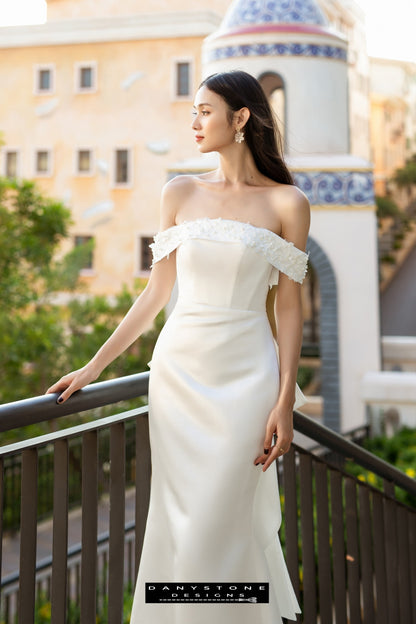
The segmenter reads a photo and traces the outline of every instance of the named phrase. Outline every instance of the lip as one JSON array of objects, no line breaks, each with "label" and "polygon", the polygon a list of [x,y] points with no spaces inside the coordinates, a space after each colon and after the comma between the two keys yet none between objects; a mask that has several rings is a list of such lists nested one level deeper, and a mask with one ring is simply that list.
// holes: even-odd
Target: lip
[{"label": "lip", "polygon": [[201,135],[195,135],[195,138],[196,142],[200,142],[204,137]]}]

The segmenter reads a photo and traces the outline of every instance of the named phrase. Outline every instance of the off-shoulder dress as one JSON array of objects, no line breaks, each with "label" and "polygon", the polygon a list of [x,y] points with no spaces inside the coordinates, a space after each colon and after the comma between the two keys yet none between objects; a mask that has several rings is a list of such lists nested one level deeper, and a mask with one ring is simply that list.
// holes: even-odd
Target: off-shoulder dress
[{"label": "off-shoulder dress", "polygon": [[[149,424],[152,465],[150,505],[131,618],[131,624],[277,624],[282,618],[295,619],[299,608],[285,564],[278,535],[281,519],[280,502],[275,469],[264,472],[252,462],[262,453],[266,421],[279,392],[279,368],[277,352],[266,311],[266,298],[269,287],[277,283],[281,271],[297,282],[302,282],[307,269],[307,254],[269,230],[231,219],[201,218],[179,224],[157,234],[152,247],[154,264],[176,249],[178,297],[175,307],[161,331],[152,357],[149,387]],[[145,601],[145,583],[269,583],[269,603],[227,602],[150,603]]]}]

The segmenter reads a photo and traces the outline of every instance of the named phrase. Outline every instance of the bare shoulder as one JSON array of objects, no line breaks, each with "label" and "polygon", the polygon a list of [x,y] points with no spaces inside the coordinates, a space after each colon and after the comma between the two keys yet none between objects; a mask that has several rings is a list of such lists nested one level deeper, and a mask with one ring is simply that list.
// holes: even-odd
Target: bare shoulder
[{"label": "bare shoulder", "polygon": [[310,208],[309,200],[306,196],[297,186],[288,184],[280,184],[270,188],[273,208],[281,212],[290,212],[295,211],[299,213],[304,213],[309,214]]},{"label": "bare shoulder", "polygon": [[310,206],[309,201],[305,194],[297,187],[293,185],[280,185],[273,187],[271,197],[271,204],[273,209],[280,220],[283,237],[291,241],[301,249],[305,248],[310,225]]},{"label": "bare shoulder", "polygon": [[193,192],[196,184],[196,176],[190,175],[177,175],[166,183],[163,188],[162,193],[163,199],[167,199],[169,201],[175,201],[176,199],[180,199],[192,192]]},{"label": "bare shoulder", "polygon": [[184,202],[188,200],[195,190],[196,186],[196,181],[195,176],[189,175],[180,175],[176,176],[165,184],[162,190],[161,203],[161,229],[164,229],[176,224],[176,216]]}]

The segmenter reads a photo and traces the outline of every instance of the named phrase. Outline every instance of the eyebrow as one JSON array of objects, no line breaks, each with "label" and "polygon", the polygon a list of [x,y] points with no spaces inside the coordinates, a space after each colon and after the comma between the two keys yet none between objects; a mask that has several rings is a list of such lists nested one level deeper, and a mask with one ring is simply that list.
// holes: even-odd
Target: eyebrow
[{"label": "eyebrow", "polygon": [[201,103],[196,106],[194,105],[193,104],[193,108],[196,108],[204,106],[208,106],[212,107],[213,106],[209,103]]}]

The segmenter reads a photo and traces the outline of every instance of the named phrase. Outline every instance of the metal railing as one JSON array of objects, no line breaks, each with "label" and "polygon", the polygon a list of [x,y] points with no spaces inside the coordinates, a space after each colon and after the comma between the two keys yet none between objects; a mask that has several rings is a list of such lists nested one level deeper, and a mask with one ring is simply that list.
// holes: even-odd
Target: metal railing
[{"label": "metal railing", "polygon": [[[8,485],[3,468],[9,457],[18,457],[22,464],[20,514],[20,568],[1,580],[0,621],[11,624],[17,612],[19,624],[33,624],[41,596],[49,604],[52,624],[91,624],[105,602],[105,623],[119,624],[123,623],[123,601],[127,590],[131,594],[139,563],[149,499],[151,474],[147,408],[142,407],[0,448],[0,497],[3,502]],[[294,421],[295,429],[330,451],[369,470],[383,480],[383,489],[359,481],[341,467],[295,445],[276,465],[284,510],[281,537],[289,570],[302,610],[298,622],[328,624],[409,624],[416,620],[416,510],[395,500],[395,488],[399,487],[410,496],[416,497],[416,482],[359,446],[296,411]],[[148,372],[94,384],[77,393],[65,405],[57,405],[53,396],[44,396],[0,406],[0,432],[148,394]],[[54,485],[52,523],[53,543],[51,556],[37,563],[38,487],[38,457],[46,446],[53,455],[53,479]],[[69,445],[76,438],[81,440],[82,537],[80,543],[68,549],[68,521]],[[125,428],[135,426],[135,519],[133,523],[125,523],[126,451]],[[99,473],[104,461],[110,466],[108,531],[99,534],[97,520]],[[107,457],[99,452],[100,440],[104,434],[110,438]],[[69,605],[75,603],[76,615],[69,615]],[[3,512],[0,516],[0,531],[3,539]]]}]

